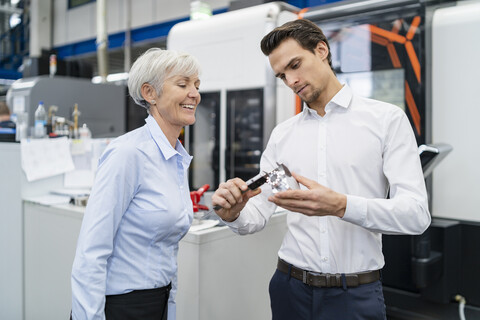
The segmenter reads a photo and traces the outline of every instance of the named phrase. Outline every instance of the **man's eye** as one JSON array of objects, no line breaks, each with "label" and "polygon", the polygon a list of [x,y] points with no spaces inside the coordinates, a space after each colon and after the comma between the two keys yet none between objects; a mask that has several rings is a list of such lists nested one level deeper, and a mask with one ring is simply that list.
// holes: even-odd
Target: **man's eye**
[{"label": "man's eye", "polygon": [[178,84],[179,87],[184,88],[187,86],[184,84]]},{"label": "man's eye", "polygon": [[295,63],[292,65],[292,69],[297,69],[299,67],[299,63]]}]

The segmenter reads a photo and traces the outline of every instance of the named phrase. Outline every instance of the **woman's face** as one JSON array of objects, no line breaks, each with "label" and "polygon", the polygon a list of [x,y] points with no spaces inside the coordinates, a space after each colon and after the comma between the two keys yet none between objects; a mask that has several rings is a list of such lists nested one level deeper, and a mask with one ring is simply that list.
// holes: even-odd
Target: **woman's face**
[{"label": "woman's face", "polygon": [[154,99],[156,103],[150,107],[150,112],[159,124],[164,124],[172,128],[181,130],[181,128],[185,126],[195,124],[195,111],[197,106],[201,100],[199,89],[200,81],[197,75],[191,77],[181,76],[174,76],[167,79],[164,82],[162,93]]}]

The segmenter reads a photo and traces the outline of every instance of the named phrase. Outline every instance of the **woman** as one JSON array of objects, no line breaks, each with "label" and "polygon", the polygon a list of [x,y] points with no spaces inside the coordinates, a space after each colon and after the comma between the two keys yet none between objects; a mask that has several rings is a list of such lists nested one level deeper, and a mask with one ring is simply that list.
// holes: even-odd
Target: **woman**
[{"label": "woman", "polygon": [[195,110],[200,101],[199,86],[199,66],[197,60],[189,55],[156,48],[147,51],[135,61],[130,71],[128,83],[129,92],[134,101],[147,109],[149,115],[144,126],[119,137],[110,143],[100,159],[95,181],[87,206],[80,233],[72,273],[72,319],[168,319],[175,319],[175,301],[178,243],[187,232],[192,222],[193,213],[187,178],[187,171],[191,158],[178,140],[182,127],[195,123]]}]

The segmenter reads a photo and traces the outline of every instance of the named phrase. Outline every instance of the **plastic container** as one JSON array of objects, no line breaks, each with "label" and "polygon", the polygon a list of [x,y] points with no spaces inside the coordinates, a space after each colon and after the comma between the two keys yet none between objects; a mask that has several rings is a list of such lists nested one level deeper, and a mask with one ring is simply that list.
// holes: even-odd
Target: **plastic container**
[{"label": "plastic container", "polygon": [[84,125],[80,128],[79,129],[79,138],[82,139],[90,139],[92,136],[90,129],[88,128],[86,124],[82,124]]},{"label": "plastic container", "polygon": [[16,115],[16,141],[20,141],[28,138],[28,114],[25,112],[21,112]]},{"label": "plastic container", "polygon": [[40,102],[35,112],[34,131],[34,137],[37,138],[43,138],[46,136],[46,132],[47,116],[44,106],[43,101],[40,101]]}]

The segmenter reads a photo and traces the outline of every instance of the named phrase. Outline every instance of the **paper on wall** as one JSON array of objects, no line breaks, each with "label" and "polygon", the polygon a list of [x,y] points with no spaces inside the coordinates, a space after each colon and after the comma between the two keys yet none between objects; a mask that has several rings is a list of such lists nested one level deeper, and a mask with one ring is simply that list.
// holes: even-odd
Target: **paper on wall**
[{"label": "paper on wall", "polygon": [[29,182],[75,170],[70,151],[70,144],[68,138],[64,138],[50,139],[25,139],[21,141],[21,156],[22,168],[24,171]]}]

